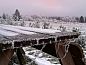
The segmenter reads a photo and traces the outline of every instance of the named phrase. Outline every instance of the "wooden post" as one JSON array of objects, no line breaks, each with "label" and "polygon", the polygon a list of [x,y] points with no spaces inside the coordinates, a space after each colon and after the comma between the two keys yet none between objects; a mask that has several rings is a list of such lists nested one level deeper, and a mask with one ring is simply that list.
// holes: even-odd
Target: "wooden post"
[{"label": "wooden post", "polygon": [[26,63],[26,61],[24,57],[24,52],[22,48],[18,48],[16,52],[20,65],[25,65]]},{"label": "wooden post", "polygon": [[[65,47],[63,45],[59,45],[59,48],[58,48],[58,45],[55,46],[56,47],[57,55],[59,55],[59,58],[61,58],[62,65],[75,65],[70,52],[67,53],[66,56],[64,57],[65,54]],[[63,57],[64,57],[64,58]]]},{"label": "wooden post", "polygon": [[[58,44],[55,45],[56,51],[57,51],[57,54],[61,60],[60,60],[62,64],[62,65],[85,65],[85,62],[83,60],[84,59],[84,54],[83,54],[83,51],[79,44],[73,43],[69,45],[69,48],[68,48],[68,53],[65,55],[65,48],[64,45],[62,45],[62,43],[60,43],[60,45],[58,46]],[[65,55],[65,58],[64,55]],[[63,58],[64,57],[64,58]]]},{"label": "wooden post", "polygon": [[12,57],[14,53],[14,50],[12,49],[8,49],[6,50],[1,53],[0,54],[0,65],[9,65],[7,64],[11,61],[10,60]]}]

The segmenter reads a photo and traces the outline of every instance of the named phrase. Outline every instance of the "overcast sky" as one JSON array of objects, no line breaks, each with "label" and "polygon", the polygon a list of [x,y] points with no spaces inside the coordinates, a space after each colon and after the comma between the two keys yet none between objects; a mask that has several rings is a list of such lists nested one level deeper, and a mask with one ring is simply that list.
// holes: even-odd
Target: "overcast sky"
[{"label": "overcast sky", "polygon": [[81,15],[85,16],[86,14],[86,0],[0,0],[0,15],[4,14],[2,13],[10,14],[10,15],[14,13],[15,11],[15,9],[19,9],[19,11],[20,11],[22,15],[40,15],[55,16],[81,16]]}]

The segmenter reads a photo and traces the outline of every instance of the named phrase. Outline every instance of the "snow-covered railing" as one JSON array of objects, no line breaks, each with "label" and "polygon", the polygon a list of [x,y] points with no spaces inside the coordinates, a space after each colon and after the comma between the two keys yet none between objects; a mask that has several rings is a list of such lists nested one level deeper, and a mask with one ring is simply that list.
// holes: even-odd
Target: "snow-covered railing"
[{"label": "snow-covered railing", "polygon": [[61,40],[74,38],[77,38],[79,34],[75,32],[62,32],[58,30],[48,29],[34,28],[28,27],[14,26],[10,25],[6,25],[0,24],[0,45],[3,45],[3,48],[12,48],[19,47],[24,46],[22,47],[26,46],[30,46],[44,44],[50,44],[55,42],[59,42],[57,41]]}]

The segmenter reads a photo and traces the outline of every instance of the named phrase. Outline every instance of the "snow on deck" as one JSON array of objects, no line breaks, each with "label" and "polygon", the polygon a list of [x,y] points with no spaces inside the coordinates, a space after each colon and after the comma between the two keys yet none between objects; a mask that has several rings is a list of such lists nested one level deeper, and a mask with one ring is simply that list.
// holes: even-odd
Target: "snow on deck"
[{"label": "snow on deck", "polygon": [[[0,26],[0,28],[4,29],[6,33],[7,30],[7,32],[10,31],[22,34],[28,34],[26,35],[30,34],[28,35],[32,34],[36,34],[33,32],[31,32],[22,30],[9,26]],[[10,33],[9,35],[11,35]]]},{"label": "snow on deck", "polygon": [[0,28],[0,34],[6,36],[15,36],[19,34],[14,32],[3,30],[5,29]]},{"label": "snow on deck", "polygon": [[69,38],[76,37],[79,35],[77,33],[69,32],[62,32],[58,30],[48,29],[34,28],[28,27],[16,26],[8,25],[0,24],[0,42],[4,42],[9,41],[10,42],[11,41],[15,41],[15,45],[17,42],[19,45],[19,41],[21,44],[21,42],[25,42],[24,45],[26,42],[27,40],[29,43],[38,44],[42,44],[42,42],[46,42],[45,43],[47,42],[48,43],[56,41],[54,40],[61,37],[63,39],[62,37],[69,36]]},{"label": "snow on deck", "polygon": [[[30,32],[33,33],[31,32],[42,33],[51,33],[62,32],[59,30],[47,29],[36,28],[26,27],[18,26],[6,25],[1,24],[0,27],[2,27],[2,28],[14,31],[16,31],[24,33],[26,32],[22,32],[22,29],[24,31],[28,31],[30,34]],[[28,33],[26,33],[26,34],[27,34]]]}]

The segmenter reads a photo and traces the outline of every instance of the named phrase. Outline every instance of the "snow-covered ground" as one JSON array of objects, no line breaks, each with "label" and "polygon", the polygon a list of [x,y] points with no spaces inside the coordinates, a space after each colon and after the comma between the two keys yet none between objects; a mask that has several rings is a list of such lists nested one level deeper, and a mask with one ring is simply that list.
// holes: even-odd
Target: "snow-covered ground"
[{"label": "snow-covered ground", "polygon": [[[61,21],[63,22],[46,22],[51,24],[49,25],[52,26],[52,29],[59,29],[61,25],[62,26],[66,27],[67,31],[71,31],[73,28],[74,27],[78,28],[78,30],[79,28],[81,32],[82,31],[86,30],[86,23],[82,23],[74,22],[65,22]],[[32,23],[33,23],[35,22],[27,21],[26,21],[24,26],[28,27],[29,25],[27,24],[31,22]],[[41,29],[42,27],[44,22],[39,22],[40,26]]]},{"label": "snow-covered ground", "polygon": [[[25,55],[33,61],[30,63],[34,62],[38,65],[62,65],[60,64],[59,63],[58,59],[50,55],[40,51],[41,50],[37,50],[33,48],[33,49],[30,47],[27,47],[23,48],[25,52]],[[31,51],[28,51],[29,50]]]}]

